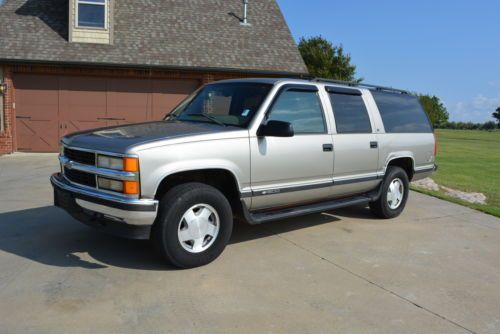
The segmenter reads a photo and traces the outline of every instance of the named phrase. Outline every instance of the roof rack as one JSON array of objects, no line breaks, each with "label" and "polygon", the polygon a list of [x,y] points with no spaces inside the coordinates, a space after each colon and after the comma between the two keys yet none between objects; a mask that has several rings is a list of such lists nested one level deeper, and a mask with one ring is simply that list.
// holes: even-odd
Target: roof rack
[{"label": "roof rack", "polygon": [[316,82],[332,83],[337,84],[344,85],[352,87],[362,87],[370,89],[374,89],[380,91],[396,92],[397,93],[410,95],[410,93],[409,92],[405,90],[397,89],[390,87],[386,87],[377,85],[373,85],[361,83],[345,81],[329,79],[321,78],[316,77],[316,78],[311,79],[311,81]]}]

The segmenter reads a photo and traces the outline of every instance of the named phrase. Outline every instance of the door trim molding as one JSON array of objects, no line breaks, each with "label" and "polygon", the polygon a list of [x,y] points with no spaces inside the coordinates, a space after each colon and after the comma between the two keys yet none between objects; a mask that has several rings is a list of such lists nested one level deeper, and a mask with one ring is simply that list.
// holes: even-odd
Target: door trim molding
[{"label": "door trim molding", "polygon": [[351,184],[355,183],[371,181],[381,179],[383,178],[383,175],[375,175],[371,176],[353,178],[337,180],[334,179],[330,181],[320,183],[286,187],[276,188],[270,188],[254,191],[248,191],[240,193],[240,198],[244,198],[260,196],[272,195],[285,193],[298,191],[302,191],[322,188],[339,185]]}]

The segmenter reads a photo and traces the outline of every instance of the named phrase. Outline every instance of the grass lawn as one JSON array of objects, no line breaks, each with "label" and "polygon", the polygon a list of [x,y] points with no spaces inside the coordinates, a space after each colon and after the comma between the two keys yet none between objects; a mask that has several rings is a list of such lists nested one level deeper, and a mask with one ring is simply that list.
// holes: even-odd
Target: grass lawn
[{"label": "grass lawn", "polygon": [[439,169],[432,177],[438,184],[459,190],[470,192],[481,192],[487,196],[487,205],[473,204],[449,197],[443,192],[430,191],[413,188],[413,189],[474,208],[493,215],[500,217],[500,131],[493,132],[464,130],[438,130],[436,132],[438,139],[438,147],[437,162]]}]

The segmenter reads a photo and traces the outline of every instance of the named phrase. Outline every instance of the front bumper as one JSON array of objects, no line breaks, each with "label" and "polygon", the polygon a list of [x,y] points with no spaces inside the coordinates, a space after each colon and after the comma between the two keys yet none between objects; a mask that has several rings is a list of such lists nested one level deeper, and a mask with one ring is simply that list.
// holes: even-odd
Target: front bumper
[{"label": "front bumper", "polygon": [[135,239],[149,239],[152,224],[156,218],[158,207],[158,201],[146,199],[135,199],[105,194],[90,189],[78,187],[69,183],[60,173],[56,173],[51,176],[50,180],[54,190],[54,205],[62,208],[66,211],[73,217],[83,223],[111,234],[123,237]]}]

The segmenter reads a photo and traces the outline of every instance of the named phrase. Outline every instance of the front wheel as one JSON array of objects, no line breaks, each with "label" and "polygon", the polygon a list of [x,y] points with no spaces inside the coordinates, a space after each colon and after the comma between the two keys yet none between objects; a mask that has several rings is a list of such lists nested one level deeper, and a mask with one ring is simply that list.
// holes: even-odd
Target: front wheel
[{"label": "front wheel", "polygon": [[399,216],[403,210],[406,204],[409,192],[409,182],[407,174],[402,168],[395,166],[389,166],[381,186],[382,188],[380,197],[375,201],[370,203],[370,208],[375,215],[381,218],[393,218]]},{"label": "front wheel", "polygon": [[172,264],[181,268],[190,268],[205,265],[216,259],[223,251],[232,234],[233,219],[231,207],[225,196],[216,188],[200,183],[186,183],[173,188],[164,195],[160,202],[159,215],[153,227],[151,238],[160,253]]}]

